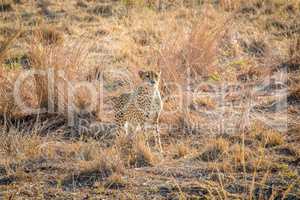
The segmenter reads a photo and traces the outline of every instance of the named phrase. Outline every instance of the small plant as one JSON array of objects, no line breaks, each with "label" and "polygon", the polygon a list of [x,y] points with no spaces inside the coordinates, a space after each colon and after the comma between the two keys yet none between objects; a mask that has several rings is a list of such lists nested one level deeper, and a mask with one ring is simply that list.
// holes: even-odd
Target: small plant
[{"label": "small plant", "polygon": [[248,147],[244,147],[240,144],[235,144],[230,147],[229,154],[231,158],[234,162],[236,165],[240,166],[241,164],[245,164],[245,162],[249,161],[253,156],[254,155],[253,151],[251,151]]},{"label": "small plant", "polygon": [[116,148],[118,149],[121,156],[126,166],[133,167],[153,166],[158,162],[158,158],[152,151],[147,143],[145,137],[141,135],[133,136],[122,134],[121,134],[117,137],[116,142]]},{"label": "small plant", "polygon": [[267,47],[265,42],[261,40],[253,40],[249,42],[243,42],[241,45],[246,53],[247,53],[252,56],[257,57],[264,57],[266,55]]},{"label": "small plant", "polygon": [[126,183],[124,179],[120,174],[115,173],[111,175],[106,182],[104,186],[109,189],[119,189],[125,187]]},{"label": "small plant", "polygon": [[7,2],[6,4],[4,0],[4,3],[2,0],[0,3],[0,12],[8,12],[13,11],[13,8],[11,4]]},{"label": "small plant", "polygon": [[22,55],[18,55],[10,57],[6,59],[5,59],[4,63],[4,67],[8,68],[9,69],[15,69],[22,68],[27,69],[31,66],[28,65],[30,65],[28,56],[23,54],[24,55],[20,54]]},{"label": "small plant", "polygon": [[18,31],[10,37],[6,39],[2,44],[1,42],[0,51],[0,64],[4,63],[3,62],[3,61],[7,55],[10,45],[12,45],[12,44],[19,36],[21,32],[21,30]]},{"label": "small plant", "polygon": [[132,165],[138,167],[150,166],[154,166],[157,162],[158,161],[157,158],[153,153],[149,147],[150,146],[147,146],[144,140],[141,140],[137,141],[134,147],[134,154],[132,159],[131,162]]},{"label": "small plant", "polygon": [[205,149],[203,153],[201,153],[200,158],[204,161],[213,161],[222,160],[222,157],[226,155],[228,153],[229,147],[229,142],[226,140],[222,138],[218,138],[207,143],[209,144],[205,147]]},{"label": "small plant", "polygon": [[212,98],[208,97],[204,97],[202,98],[198,98],[194,99],[194,104],[198,107],[204,107],[208,109],[214,109],[216,105],[216,104]]},{"label": "small plant", "polygon": [[33,31],[33,38],[34,36],[37,41],[35,42],[38,42],[44,45],[62,45],[62,44],[64,40],[64,35],[54,27],[48,26],[44,26],[46,27],[39,28]]},{"label": "small plant", "polygon": [[280,145],[284,143],[284,140],[282,134],[277,132],[273,130],[262,130],[259,132],[253,133],[255,134],[255,138],[262,142],[263,145],[268,148],[268,147],[272,147]]},{"label": "small plant", "polygon": [[158,4],[160,3],[159,0],[158,1],[157,3],[157,0],[146,0],[148,1],[142,0],[121,0],[122,4],[126,6],[127,7],[132,7],[137,6],[135,7],[140,7],[155,8],[156,5],[154,4]]},{"label": "small plant", "polygon": [[270,128],[265,126],[264,124],[257,122],[255,122],[252,126],[252,128],[250,132],[249,131],[249,136],[254,139],[258,140],[266,147],[272,147],[276,146],[281,145],[284,143],[284,139],[283,134]]},{"label": "small plant", "polygon": [[176,158],[180,158],[184,157],[190,153],[190,148],[187,144],[183,143],[178,143],[180,144],[176,144],[175,147],[175,153],[174,157]]},{"label": "small plant", "polygon": [[120,158],[118,153],[117,152],[114,148],[110,148],[106,149],[103,149],[100,153],[99,158],[91,161],[84,161],[77,163],[76,164],[80,167],[79,170],[74,171],[63,179],[62,184],[64,187],[77,186],[90,186],[94,185],[96,181],[102,181],[106,179],[110,176],[114,174],[114,173],[119,174],[123,173],[124,167],[123,163]]},{"label": "small plant", "polygon": [[112,5],[108,4],[101,4],[103,5],[98,5],[94,7],[91,11],[93,14],[104,17],[108,17],[112,15],[113,14]]},{"label": "small plant", "polygon": [[282,134],[279,133],[274,131],[268,131],[270,132],[263,133],[261,140],[263,144],[265,144],[266,147],[272,147],[280,145],[284,143],[284,140]]}]

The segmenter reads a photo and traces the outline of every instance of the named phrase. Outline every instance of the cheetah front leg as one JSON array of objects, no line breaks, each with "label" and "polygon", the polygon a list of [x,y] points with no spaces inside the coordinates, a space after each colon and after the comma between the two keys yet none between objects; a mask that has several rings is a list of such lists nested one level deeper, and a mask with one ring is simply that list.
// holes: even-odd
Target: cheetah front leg
[{"label": "cheetah front leg", "polygon": [[129,123],[126,121],[124,125],[125,133],[126,136],[130,135],[129,134]]},{"label": "cheetah front leg", "polygon": [[159,115],[160,114],[156,113],[154,118],[155,132],[155,142],[157,146],[158,144],[161,154],[163,151],[161,141],[159,126]]},{"label": "cheetah front leg", "polygon": [[143,136],[145,139],[147,147],[150,149],[149,138],[148,134],[147,133],[149,129],[149,127],[150,127],[148,123],[145,122],[141,124],[141,132],[143,135]]}]

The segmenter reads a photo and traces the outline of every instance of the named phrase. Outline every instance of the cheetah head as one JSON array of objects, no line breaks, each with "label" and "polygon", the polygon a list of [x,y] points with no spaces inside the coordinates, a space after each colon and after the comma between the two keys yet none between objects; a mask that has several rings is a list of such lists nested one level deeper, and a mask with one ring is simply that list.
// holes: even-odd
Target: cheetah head
[{"label": "cheetah head", "polygon": [[162,73],[159,73],[161,72],[157,73],[153,71],[139,71],[139,75],[140,77],[143,81],[152,85],[158,85],[160,80],[160,74]]}]

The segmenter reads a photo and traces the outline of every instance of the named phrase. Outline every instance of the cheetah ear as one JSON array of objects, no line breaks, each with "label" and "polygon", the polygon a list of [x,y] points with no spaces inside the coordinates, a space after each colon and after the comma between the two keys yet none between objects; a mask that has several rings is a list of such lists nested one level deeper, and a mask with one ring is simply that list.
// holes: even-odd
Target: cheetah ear
[{"label": "cheetah ear", "polygon": [[142,77],[144,73],[143,71],[139,71],[138,73],[140,77]]}]

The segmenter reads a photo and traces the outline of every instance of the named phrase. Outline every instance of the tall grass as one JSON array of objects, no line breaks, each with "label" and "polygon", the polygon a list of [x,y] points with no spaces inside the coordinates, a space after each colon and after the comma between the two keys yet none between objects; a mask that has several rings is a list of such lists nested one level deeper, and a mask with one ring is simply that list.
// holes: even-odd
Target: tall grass
[{"label": "tall grass", "polygon": [[[85,42],[83,41],[77,44],[70,41],[61,42],[60,36],[55,32],[48,32],[46,33],[38,30],[29,41],[27,45],[28,49],[28,53],[31,60],[32,70],[35,70],[34,78],[35,82],[37,95],[40,108],[53,109],[51,110],[62,114],[66,114],[68,107],[75,103],[70,101],[74,98],[69,96],[70,92],[69,89],[77,82],[83,79],[83,72],[86,65],[86,59],[88,55],[88,50],[87,46],[83,44]],[[89,101],[86,99],[81,99],[81,101]]]},{"label": "tall grass", "polygon": [[0,48],[0,114],[3,116],[8,116],[12,114],[15,107],[13,97],[13,86],[14,80],[15,80],[18,73],[18,71],[9,73],[11,70],[5,68],[4,63],[5,58],[6,58],[9,51],[10,47],[15,41],[18,37],[20,35],[21,31],[19,29],[19,31],[9,38],[6,39],[3,43]]},{"label": "tall grass", "polygon": [[218,46],[221,40],[224,35],[226,29],[225,24],[225,19],[223,18],[220,24],[218,24],[214,28],[211,21],[207,19],[193,25],[192,30],[188,33],[182,32],[184,33],[179,34],[178,38],[174,39],[162,48],[160,54],[159,64],[165,73],[164,79],[170,81],[182,83],[186,83],[186,73],[188,68],[197,75],[202,76],[208,76],[217,71]]},{"label": "tall grass", "polygon": [[2,64],[5,58],[5,56],[6,56],[10,46],[16,39],[20,35],[21,31],[20,29],[19,31],[18,31],[5,41],[3,43],[0,47],[0,63]]},{"label": "tall grass", "polygon": [[[197,89],[194,86],[198,85],[204,81],[211,79],[221,79],[219,75],[220,71],[218,67],[218,61],[220,50],[220,46],[225,35],[229,25],[228,18],[215,12],[209,7],[202,12],[203,20],[194,22],[193,23],[190,29],[178,30],[177,34],[170,33],[170,37],[159,51],[158,64],[162,71],[162,92],[165,97],[165,108],[170,109],[173,111],[180,107],[180,109],[168,117],[174,118],[174,120],[183,119],[183,123],[188,125],[195,124],[199,118],[193,118],[193,115],[189,111],[189,107],[193,101],[191,91]],[[179,97],[182,99],[173,99]]]},{"label": "tall grass", "polygon": [[[35,109],[48,113],[55,113],[66,116],[72,112],[77,111],[77,108],[84,108],[90,104],[89,94],[86,93],[86,88],[74,88],[75,85],[80,83],[80,81],[85,79],[84,73],[87,68],[86,60],[89,54],[88,50],[89,44],[84,41],[78,42],[64,40],[63,34],[52,28],[40,28],[32,31],[32,35],[27,36],[25,40],[25,44],[22,43],[24,50],[29,59],[29,65],[30,71],[26,71],[21,68],[8,69],[3,65],[0,69],[0,115],[15,118],[23,117],[27,115],[37,114]],[[20,33],[19,32],[9,38],[5,41],[0,50],[0,61],[3,63],[9,51],[9,47],[16,39]],[[34,109],[25,111],[17,101],[16,95],[19,95],[26,105]],[[24,76],[26,81],[21,82],[19,90],[22,94],[14,94],[17,83]]]}]

